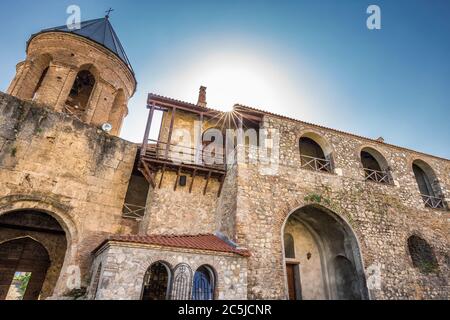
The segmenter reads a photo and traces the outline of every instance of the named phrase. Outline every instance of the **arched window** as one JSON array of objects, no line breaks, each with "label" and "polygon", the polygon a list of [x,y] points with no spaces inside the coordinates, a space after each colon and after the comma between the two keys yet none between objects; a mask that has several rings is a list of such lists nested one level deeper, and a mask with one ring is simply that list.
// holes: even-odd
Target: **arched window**
[{"label": "arched window", "polygon": [[86,111],[90,98],[96,82],[94,75],[88,70],[81,70],[77,75],[68,97],[65,107],[64,111],[81,119]]},{"label": "arched window", "polygon": [[152,264],[146,273],[144,279],[144,284],[143,289],[142,300],[167,300],[169,296],[170,282],[170,269],[165,263],[161,262],[157,262]]},{"label": "arched window", "polygon": [[438,263],[433,251],[430,245],[423,239],[418,236],[414,235],[408,239],[408,245],[409,253],[411,257],[412,261],[414,267],[419,269],[421,273],[427,274],[435,272],[438,270]]},{"label": "arched window", "polygon": [[284,242],[285,254],[285,258],[291,259],[295,259],[296,255],[295,254],[295,246],[294,239],[292,235],[288,233],[287,232],[284,236]]},{"label": "arched window", "polygon": [[314,134],[307,134],[300,138],[299,145],[300,150],[301,168],[307,169],[315,171],[332,172],[331,155],[331,150],[326,150],[322,147],[325,144],[323,139]]},{"label": "arched window", "polygon": [[171,300],[188,300],[190,296],[192,279],[192,271],[190,267],[186,264],[180,264],[175,268],[174,273],[172,287]]},{"label": "arched window", "polygon": [[415,160],[413,164],[412,168],[423,200],[426,206],[432,208],[441,209],[445,209],[445,203],[443,199],[441,190],[437,179],[431,167],[424,162],[419,160]]},{"label": "arched window", "polygon": [[40,77],[36,86],[33,94],[33,98],[31,99],[35,100],[38,96],[38,93],[47,74],[49,70],[49,67],[46,67],[43,71]]},{"label": "arched window", "polygon": [[201,266],[196,270],[194,277],[192,295],[192,300],[214,300],[215,282],[214,272],[210,267],[206,266]]},{"label": "arched window", "polygon": [[365,179],[369,181],[373,181],[381,183],[391,183],[392,181],[387,162],[383,156],[379,152],[374,149],[370,148],[364,148],[361,152],[361,162],[363,166],[364,170]]}]

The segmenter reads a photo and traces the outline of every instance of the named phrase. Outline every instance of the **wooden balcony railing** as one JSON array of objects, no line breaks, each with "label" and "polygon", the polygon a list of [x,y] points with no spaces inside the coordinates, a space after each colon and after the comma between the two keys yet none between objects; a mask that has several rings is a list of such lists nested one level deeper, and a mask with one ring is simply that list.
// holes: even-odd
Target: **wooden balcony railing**
[{"label": "wooden balcony railing", "polygon": [[373,169],[364,168],[365,178],[366,181],[372,181],[376,182],[381,183],[391,184],[392,182],[391,176],[389,172],[385,171],[371,170]]},{"label": "wooden balcony railing", "polygon": [[122,210],[122,217],[125,218],[134,219],[140,221],[144,218],[146,207],[131,204],[125,203]]},{"label": "wooden balcony railing", "polygon": [[434,209],[445,209],[445,202],[443,198],[431,196],[429,195],[423,195],[424,194],[421,195],[426,207],[428,207]]},{"label": "wooden balcony railing", "polygon": [[210,152],[203,149],[205,148],[196,148],[175,144],[170,144],[155,140],[149,139],[145,151],[141,156],[144,159],[168,162],[175,164],[197,166],[222,171],[226,171],[226,158],[224,152]]},{"label": "wooden balcony railing", "polygon": [[315,171],[322,171],[330,173],[332,173],[332,169],[331,160],[324,159],[312,157],[304,155],[301,155],[301,168],[302,168]]}]

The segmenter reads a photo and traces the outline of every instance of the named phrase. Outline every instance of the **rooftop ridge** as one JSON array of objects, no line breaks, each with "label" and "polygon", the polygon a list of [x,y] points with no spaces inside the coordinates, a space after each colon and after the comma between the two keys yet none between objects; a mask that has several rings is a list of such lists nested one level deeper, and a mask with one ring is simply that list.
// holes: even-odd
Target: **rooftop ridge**
[{"label": "rooftop ridge", "polygon": [[134,76],[134,71],[123,47],[108,17],[104,17],[102,18],[94,19],[81,22],[79,29],[69,29],[68,25],[64,25],[56,27],[43,29],[39,32],[32,35],[27,43],[28,46],[32,39],[41,34],[52,32],[59,32],[73,34],[92,41],[104,47],[115,55],[129,68]]},{"label": "rooftop ridge", "polygon": [[[258,108],[252,107],[247,106],[242,104],[237,103],[233,105],[235,109],[238,108],[248,109],[250,111],[257,112],[268,115],[304,124],[315,127],[321,129],[330,130],[338,133],[347,135],[369,141],[377,144],[391,147],[396,149],[415,153],[421,155],[437,159],[446,161],[450,161],[450,160],[442,157],[403,147],[396,145],[384,142],[382,142],[377,139],[370,138],[356,134],[316,124],[301,120],[267,111]],[[194,107],[200,109],[208,110],[221,113],[227,113],[216,109],[208,107],[206,108],[197,106],[197,105],[192,103],[176,99],[153,93],[149,93],[149,98],[164,99],[170,101],[174,103],[178,103]]]}]

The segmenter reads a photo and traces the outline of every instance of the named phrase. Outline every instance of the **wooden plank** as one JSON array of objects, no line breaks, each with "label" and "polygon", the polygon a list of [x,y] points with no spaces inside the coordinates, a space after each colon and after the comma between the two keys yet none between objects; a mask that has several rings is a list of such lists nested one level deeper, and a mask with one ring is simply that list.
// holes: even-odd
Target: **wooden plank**
[{"label": "wooden plank", "polygon": [[177,172],[177,175],[174,188],[174,191],[176,191],[178,186],[180,176],[182,168],[181,166],[180,166]]},{"label": "wooden plank", "polygon": [[143,144],[142,147],[141,152],[141,156],[145,154],[147,149],[148,141],[152,123],[154,114],[155,106],[153,103],[150,109],[148,118],[145,131]]},{"label": "wooden plank", "polygon": [[174,124],[176,111],[177,109],[175,106],[172,110],[172,114],[171,121],[169,129],[168,141],[167,142],[165,154],[165,159],[168,159],[169,149],[170,148],[173,131]]},{"label": "wooden plank", "polygon": [[144,177],[145,175],[148,181],[152,186],[154,189],[156,186],[156,184],[151,172],[150,168],[148,166],[144,160],[142,163],[143,164],[144,172],[145,172]]},{"label": "wooden plank", "polygon": [[[206,167],[184,164],[183,163],[183,167],[186,168],[192,169],[196,169],[199,171],[210,172],[210,171],[217,174],[224,174],[226,171],[224,167],[224,169],[220,169],[212,167]],[[172,165],[178,167],[178,165],[167,161],[161,160],[153,159],[149,157],[145,157],[143,158],[145,161],[157,163],[162,165],[167,164],[168,166]]]},{"label": "wooden plank", "polygon": [[199,137],[197,137],[197,144],[195,148],[196,152],[195,159],[195,164],[201,165],[202,163],[203,165],[203,127],[204,115],[202,112],[200,115],[199,128]]},{"label": "wooden plank", "polygon": [[159,184],[159,189],[161,189],[164,176],[166,168],[166,164],[164,164],[162,170],[161,176]]},{"label": "wooden plank", "polygon": [[194,181],[196,177],[197,171],[197,169],[196,169],[193,171],[191,185],[190,183],[189,193],[192,193],[193,185],[194,185]]},{"label": "wooden plank", "polygon": [[218,197],[220,197],[223,187],[225,180],[225,176],[224,174],[221,178],[220,185],[218,193]]},{"label": "wooden plank", "polygon": [[206,184],[205,185],[203,194],[206,195],[207,189],[211,176],[212,172],[210,170],[209,172],[206,180]]}]

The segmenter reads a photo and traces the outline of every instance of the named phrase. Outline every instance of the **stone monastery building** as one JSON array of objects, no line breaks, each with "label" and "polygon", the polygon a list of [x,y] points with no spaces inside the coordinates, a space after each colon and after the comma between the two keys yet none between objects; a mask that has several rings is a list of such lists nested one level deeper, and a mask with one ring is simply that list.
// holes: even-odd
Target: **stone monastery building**
[{"label": "stone monastery building", "polygon": [[[450,161],[385,143],[382,139],[374,140],[236,104],[232,112],[225,113],[206,107],[206,88],[201,87],[197,105],[150,93],[147,103],[149,117],[142,145],[118,138],[124,118],[129,112],[127,105],[136,90],[137,82],[129,60],[107,17],[81,23],[81,29],[70,30],[65,26],[44,30],[31,36],[27,44],[27,59],[17,65],[17,73],[6,93],[0,93],[0,299],[7,299],[18,273],[32,274],[23,299],[135,299],[152,300],[175,299],[449,299],[449,235]],[[224,138],[235,143],[233,148],[210,148]],[[159,137],[150,137],[151,126],[160,125]],[[182,143],[180,132],[192,137],[194,143]],[[155,122],[157,112],[162,116],[162,123]],[[230,139],[229,131],[240,133]]]}]

